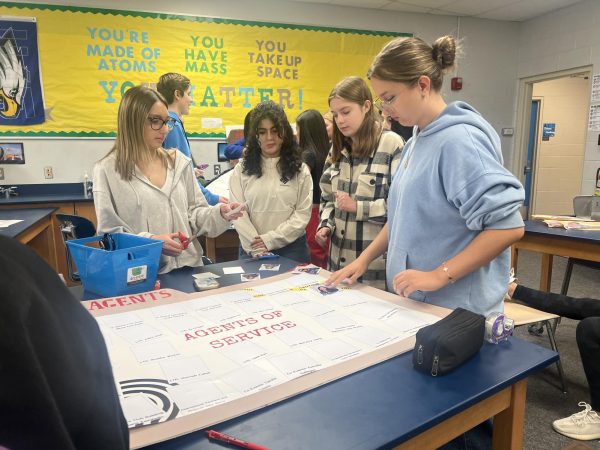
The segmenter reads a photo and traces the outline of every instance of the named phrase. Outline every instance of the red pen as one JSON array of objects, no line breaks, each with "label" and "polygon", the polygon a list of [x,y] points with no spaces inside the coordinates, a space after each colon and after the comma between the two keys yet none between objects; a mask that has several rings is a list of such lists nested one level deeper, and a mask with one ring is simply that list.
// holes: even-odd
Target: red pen
[{"label": "red pen", "polygon": [[219,432],[212,430],[208,430],[207,434],[209,438],[230,444],[235,445],[239,447],[248,449],[253,450],[268,450],[268,448],[263,446],[246,441],[241,440]]}]

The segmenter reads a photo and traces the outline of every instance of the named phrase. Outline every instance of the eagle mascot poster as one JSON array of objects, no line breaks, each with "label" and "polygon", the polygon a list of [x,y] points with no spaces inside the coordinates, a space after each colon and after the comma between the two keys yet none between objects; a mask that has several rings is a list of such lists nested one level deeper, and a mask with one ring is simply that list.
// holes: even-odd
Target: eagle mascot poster
[{"label": "eagle mascot poster", "polygon": [[0,20],[0,125],[24,126],[43,123],[45,119],[43,96],[40,79],[37,34],[37,25],[34,19],[24,18],[20,20]]}]

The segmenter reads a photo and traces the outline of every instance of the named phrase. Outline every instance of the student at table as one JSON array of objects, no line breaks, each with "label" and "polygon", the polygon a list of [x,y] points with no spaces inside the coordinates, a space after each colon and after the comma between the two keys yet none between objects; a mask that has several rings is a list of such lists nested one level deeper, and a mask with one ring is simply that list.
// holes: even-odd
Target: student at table
[{"label": "student at table", "polygon": [[248,138],[246,155],[242,162],[236,165],[230,180],[230,195],[232,201],[246,204],[249,213],[236,222],[235,227],[239,234],[241,246],[240,251],[240,258],[254,257],[267,252],[272,252],[299,262],[310,262],[305,230],[310,217],[312,204],[312,181],[309,169],[302,161],[294,138],[292,129],[282,107],[272,101],[266,101],[257,105],[253,111]]},{"label": "student at table", "polygon": [[325,123],[328,137],[331,145],[332,138],[333,134],[333,122],[334,124],[333,116],[330,110],[322,114]]},{"label": "student at table", "polygon": [[126,90],[118,110],[117,136],[113,148],[94,168],[94,201],[98,224],[98,233],[126,232],[163,241],[159,274],[184,266],[202,266],[202,247],[195,238],[186,249],[178,236],[180,231],[187,237],[205,234],[214,238],[229,228],[229,221],[241,216],[242,212],[232,213],[231,210],[240,205],[220,203],[214,206],[208,205],[194,177],[190,159],[174,149],[168,151],[161,147],[172,118],[168,116],[167,103],[160,93],[144,86],[137,86]]},{"label": "student at table", "polygon": [[387,286],[389,290],[410,298],[453,309],[459,306],[486,315],[494,311],[503,311],[502,302],[509,276],[509,246],[523,236],[524,226],[519,210],[524,198],[524,191],[518,180],[503,166],[499,137],[491,125],[471,106],[463,102],[446,103],[440,92],[444,74],[454,67],[457,45],[453,36],[440,37],[432,46],[418,38],[398,38],[388,43],[375,58],[367,74],[382,106],[391,117],[406,126],[416,125],[415,133],[404,149],[398,170],[394,176],[388,200],[388,222],[372,244],[350,265],[332,276],[329,281],[334,284],[346,279],[353,282],[366,271],[369,263],[387,251]]},{"label": "student at table", "polygon": [[16,449],[54,449],[129,450],[129,432],[120,404],[105,343],[97,323],[75,298],[50,266],[31,249],[15,240],[0,236],[0,378],[0,448]]},{"label": "student at table", "polygon": [[310,251],[312,263],[326,269],[328,251],[329,245],[321,246],[315,240],[315,236],[317,228],[320,223],[319,215],[321,194],[319,183],[323,172],[324,165],[330,146],[325,123],[323,117],[319,111],[313,109],[309,109],[301,113],[296,119],[297,136],[303,162],[309,167],[313,184],[313,204],[311,216],[306,229],[308,243]]},{"label": "student at table", "polygon": [[577,326],[576,333],[576,339],[590,392],[590,405],[584,402],[578,403],[584,410],[565,418],[554,421],[552,425],[557,432],[574,439],[583,440],[600,439],[600,417],[597,413],[600,409],[600,300],[589,298],[574,298],[553,293],[531,289],[513,282],[509,285],[508,294],[509,298],[520,301],[536,309],[580,321]]},{"label": "student at table", "polygon": [[204,185],[203,171],[195,166],[193,157],[182,120],[182,116],[189,114],[189,109],[193,101],[190,92],[190,80],[186,77],[177,73],[168,73],[161,76],[157,84],[157,90],[161,93],[168,103],[168,110],[169,116],[173,119],[169,133],[167,134],[163,143],[163,148],[168,149],[174,148],[179,150],[187,157],[191,159],[194,173],[199,183],[200,188],[209,205],[214,205],[218,203],[228,203],[228,198],[211,193]]},{"label": "student at table", "polygon": [[247,138],[247,134],[250,126],[252,109],[246,115],[244,121],[244,129],[243,127],[244,136],[233,143],[227,145],[224,151],[224,154],[227,158],[231,162],[235,165],[239,159],[243,158],[243,152],[246,145]]},{"label": "student at table", "polygon": [[[339,82],[329,94],[329,105],[334,119],[333,142],[320,183],[321,191],[320,225],[315,238],[323,246],[327,238],[331,238],[328,262],[328,269],[334,271],[346,266],[357,258],[378,234],[386,222],[388,215],[387,199],[393,172],[397,166],[404,143],[401,137],[394,133],[383,129],[381,116],[374,107],[371,93],[365,81],[358,77],[348,77]],[[361,274],[363,282],[379,288],[385,288],[385,259],[380,255],[368,263],[368,269]]]}]

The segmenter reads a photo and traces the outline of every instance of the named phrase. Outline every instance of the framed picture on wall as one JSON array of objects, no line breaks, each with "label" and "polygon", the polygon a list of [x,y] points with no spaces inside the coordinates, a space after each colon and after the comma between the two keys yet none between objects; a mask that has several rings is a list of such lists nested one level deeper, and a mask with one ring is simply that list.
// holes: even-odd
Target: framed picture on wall
[{"label": "framed picture on wall", "polygon": [[13,142],[8,143],[6,142],[4,143],[0,142],[0,164],[25,164],[25,159],[23,143]]}]

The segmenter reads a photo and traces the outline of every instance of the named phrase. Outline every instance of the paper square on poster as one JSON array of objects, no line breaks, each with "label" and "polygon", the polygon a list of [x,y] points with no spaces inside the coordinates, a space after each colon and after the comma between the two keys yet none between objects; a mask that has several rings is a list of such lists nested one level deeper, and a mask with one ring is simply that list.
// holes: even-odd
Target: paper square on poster
[{"label": "paper square on poster", "polygon": [[202,118],[201,121],[201,127],[204,128],[222,128],[222,119],[220,118]]},{"label": "paper square on poster", "polygon": [[181,354],[167,341],[161,341],[157,342],[154,342],[132,345],[131,350],[140,364],[157,361],[162,359],[178,357]]},{"label": "paper square on poster", "polygon": [[210,370],[204,361],[200,356],[193,356],[189,357],[176,359],[168,359],[159,362],[161,368],[167,377],[169,383],[184,383],[198,380],[196,378],[209,374]]},{"label": "paper square on poster", "polygon": [[262,357],[268,354],[268,351],[264,348],[256,344],[249,341],[245,341],[234,346],[228,347],[222,350],[222,353],[236,363],[240,365],[245,364]]},{"label": "paper square on poster", "polygon": [[168,318],[170,319],[164,319],[160,322],[165,325],[172,331],[176,333],[180,333],[197,329],[202,327],[206,324],[197,317],[193,315],[185,315],[187,316]]},{"label": "paper square on poster", "polygon": [[131,312],[121,313],[102,317],[98,320],[108,327],[116,330],[132,326],[136,326],[142,324],[143,322],[142,318],[136,314]]},{"label": "paper square on poster", "polygon": [[159,330],[152,326],[144,323],[136,326],[123,328],[116,330],[116,334],[131,344],[138,344],[146,342],[154,341],[163,337],[163,333]]},{"label": "paper square on poster", "polygon": [[154,317],[160,319],[168,319],[178,317],[182,317],[188,315],[189,311],[182,305],[178,304],[171,304],[158,306],[153,307],[151,311]]},{"label": "paper square on poster", "polygon": [[121,399],[120,401],[125,417],[127,418],[128,426],[131,427],[137,424],[150,421],[154,419],[160,418],[164,415],[164,411],[148,397],[143,394],[133,394]]},{"label": "paper square on poster", "polygon": [[202,409],[223,402],[227,400],[227,396],[223,394],[221,390],[212,381],[198,381],[196,382],[168,387],[168,391],[175,403],[182,411],[191,412],[195,410]]},{"label": "paper square on poster", "polygon": [[311,346],[311,349],[317,352],[332,361],[347,359],[360,353],[360,349],[346,342],[339,339],[328,340],[319,342]]},{"label": "paper square on poster", "polygon": [[301,351],[297,351],[272,357],[269,360],[273,365],[285,375],[289,377],[292,376],[300,376],[314,371],[321,367],[321,364],[316,361],[305,353]]},{"label": "paper square on poster", "polygon": [[265,389],[271,386],[278,378],[261,369],[253,365],[249,365],[229,373],[222,378],[223,381],[241,393],[247,393]]}]

